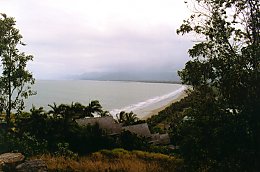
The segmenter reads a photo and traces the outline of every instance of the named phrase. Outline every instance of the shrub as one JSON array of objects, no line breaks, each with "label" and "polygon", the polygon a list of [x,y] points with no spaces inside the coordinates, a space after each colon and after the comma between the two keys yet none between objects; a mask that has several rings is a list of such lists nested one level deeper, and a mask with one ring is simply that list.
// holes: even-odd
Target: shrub
[{"label": "shrub", "polygon": [[56,150],[55,155],[60,156],[68,157],[69,158],[76,159],[78,156],[79,155],[75,153],[70,150],[69,149],[69,143],[58,143],[57,146],[57,152]]},{"label": "shrub", "polygon": [[148,146],[149,146],[148,142],[146,138],[142,138],[133,133],[132,133],[129,131],[124,131],[120,134],[119,139],[119,145],[120,147],[125,149],[128,150],[132,150],[136,149],[141,150],[147,150]]},{"label": "shrub", "polygon": [[42,141],[37,140],[34,136],[32,136],[28,133],[24,133],[23,135],[19,136],[15,133],[14,132],[10,132],[0,131],[0,153],[9,152],[20,152],[27,156],[42,154],[47,152],[47,144],[46,140],[40,140]]}]

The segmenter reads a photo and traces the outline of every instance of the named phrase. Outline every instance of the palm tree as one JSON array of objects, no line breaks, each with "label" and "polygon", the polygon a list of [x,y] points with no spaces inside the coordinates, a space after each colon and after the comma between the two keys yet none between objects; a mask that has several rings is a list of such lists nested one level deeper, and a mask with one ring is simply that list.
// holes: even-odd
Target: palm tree
[{"label": "palm tree", "polygon": [[74,119],[82,118],[86,116],[85,111],[86,107],[80,103],[77,102],[75,103],[72,102],[72,103],[69,110],[70,112],[70,113],[74,114]]},{"label": "palm tree", "polygon": [[59,114],[57,105],[54,101],[53,105],[48,104],[48,106],[52,109],[47,113],[52,114],[58,114],[58,112]]},{"label": "palm tree", "polygon": [[75,113],[73,103],[72,103],[71,107],[70,105],[62,104],[61,103],[58,107],[56,103],[52,104],[54,105],[47,105],[52,108],[48,113],[50,115],[55,118],[61,118],[63,119],[65,123],[70,123],[76,119],[78,115]]},{"label": "palm tree", "polygon": [[93,100],[95,101],[91,101],[88,106],[87,108],[86,106],[86,112],[87,112],[86,114],[93,117],[95,113],[96,114],[99,115],[100,117],[103,112],[102,107],[99,102],[98,100]]},{"label": "palm tree", "polygon": [[126,116],[125,114],[127,113],[124,111],[122,111],[118,114],[116,114],[117,122],[120,123],[124,123],[126,119],[125,115]]},{"label": "palm tree", "polygon": [[116,115],[118,123],[122,123],[124,126],[131,125],[138,123],[140,120],[137,116],[137,115],[132,112],[132,111],[129,113],[124,112],[126,111],[121,111],[120,113]]},{"label": "palm tree", "polygon": [[136,114],[135,114],[131,111],[130,113],[126,113],[126,124],[131,125],[135,124],[138,120],[139,122],[139,119]]},{"label": "palm tree", "polygon": [[109,111],[103,111],[99,114],[100,116],[101,117],[112,116]]}]

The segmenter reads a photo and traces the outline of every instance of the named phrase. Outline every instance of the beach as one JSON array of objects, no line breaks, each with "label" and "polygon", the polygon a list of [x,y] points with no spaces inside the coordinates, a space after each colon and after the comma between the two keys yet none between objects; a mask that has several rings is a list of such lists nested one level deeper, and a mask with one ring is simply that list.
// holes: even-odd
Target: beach
[{"label": "beach", "polygon": [[145,117],[147,115],[153,110],[161,107],[169,103],[179,95],[185,88],[182,84],[160,83],[132,82],[118,81],[100,81],[78,80],[56,80],[52,81],[46,80],[36,80],[36,82],[33,86],[33,90],[37,90],[37,95],[30,97],[25,103],[26,109],[24,110],[29,111],[32,106],[33,105],[37,107],[43,107],[47,110],[51,110],[48,104],[52,104],[55,102],[57,105],[62,104],[69,104],[69,105],[73,102],[78,102],[84,105],[88,105],[92,100],[98,100],[103,108],[103,110],[107,110],[114,116],[122,111],[128,112],[132,111],[137,114],[139,118]]},{"label": "beach", "polygon": [[187,96],[187,93],[184,91],[181,92],[181,93],[177,95],[174,99],[167,104],[164,105],[158,108],[152,110],[147,114],[141,117],[142,120],[145,120],[149,118],[154,115],[157,115],[158,113],[166,108],[172,104],[179,101],[183,98]]}]

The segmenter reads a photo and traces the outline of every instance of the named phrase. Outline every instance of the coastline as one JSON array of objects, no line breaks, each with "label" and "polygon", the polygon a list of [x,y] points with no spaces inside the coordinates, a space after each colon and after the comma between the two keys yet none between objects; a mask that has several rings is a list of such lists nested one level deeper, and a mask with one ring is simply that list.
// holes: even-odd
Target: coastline
[{"label": "coastline", "polygon": [[174,80],[176,81],[168,80],[130,80],[124,79],[126,80],[122,79],[121,80],[119,79],[106,79],[108,80],[104,79],[71,79],[74,80],[80,80],[95,81],[106,81],[104,82],[109,81],[124,82],[133,82],[148,83],[160,83],[164,84],[162,83],[169,84],[182,84],[182,82],[180,81]]},{"label": "coastline", "polygon": [[172,104],[179,101],[183,98],[187,96],[187,93],[184,91],[182,91],[179,95],[167,104],[164,105],[158,108],[151,110],[148,114],[143,116],[144,117],[141,117],[142,120],[146,120],[152,116],[157,115],[158,115],[158,113],[166,108]]}]

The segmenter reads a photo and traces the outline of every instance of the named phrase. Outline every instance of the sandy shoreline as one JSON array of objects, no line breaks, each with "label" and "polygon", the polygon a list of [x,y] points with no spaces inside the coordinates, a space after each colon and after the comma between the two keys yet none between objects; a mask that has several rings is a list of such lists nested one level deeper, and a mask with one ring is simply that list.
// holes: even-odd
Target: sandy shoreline
[{"label": "sandy shoreline", "polygon": [[149,118],[154,115],[156,115],[161,111],[165,109],[167,107],[171,105],[171,104],[181,100],[183,98],[187,96],[187,93],[184,91],[182,92],[170,102],[168,104],[164,105],[161,107],[154,109],[149,112],[150,113],[146,115],[141,118],[143,120],[145,120]]}]

